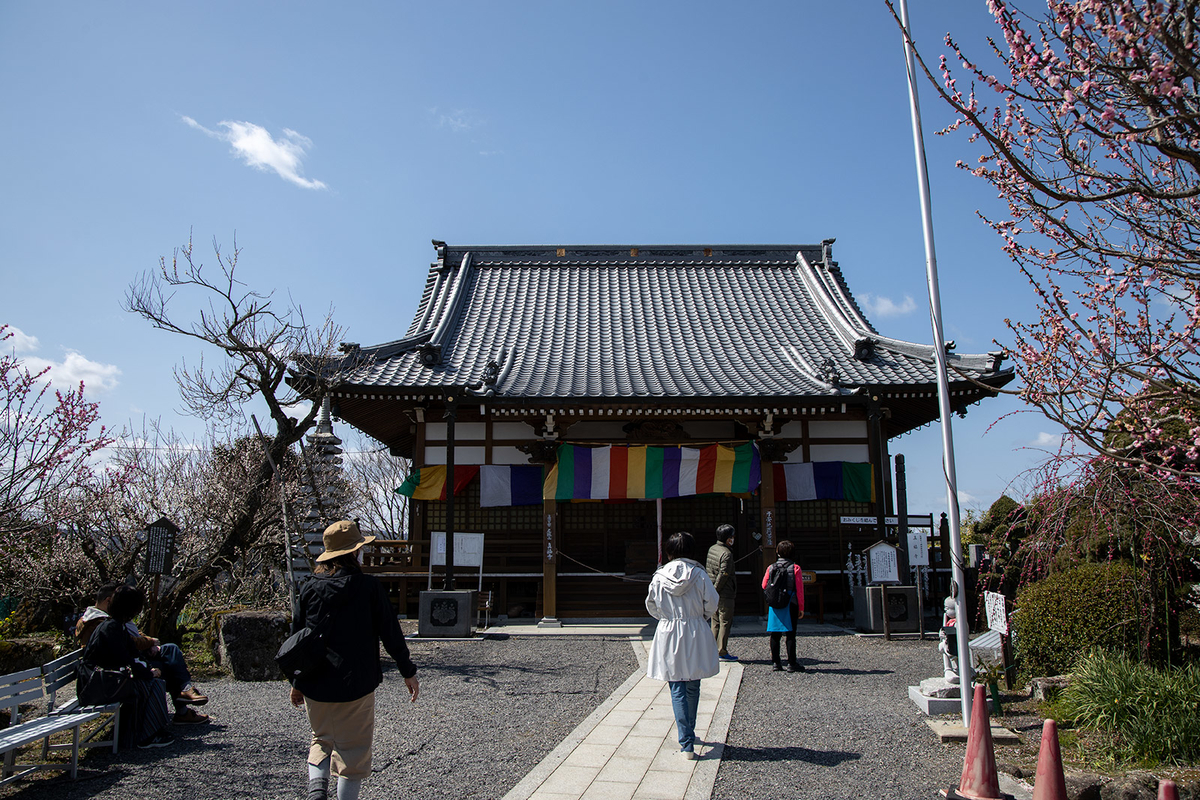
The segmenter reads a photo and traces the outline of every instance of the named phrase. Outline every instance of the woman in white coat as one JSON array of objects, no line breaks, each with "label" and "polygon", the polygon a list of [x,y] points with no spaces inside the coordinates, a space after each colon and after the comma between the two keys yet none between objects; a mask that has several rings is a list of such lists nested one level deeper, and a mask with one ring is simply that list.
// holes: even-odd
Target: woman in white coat
[{"label": "woman in white coat", "polygon": [[694,560],[695,539],[688,532],[678,532],[668,538],[665,547],[669,562],[658,569],[652,578],[645,604],[650,615],[659,620],[654,636],[647,665],[647,675],[652,678],[667,681],[670,689],[681,751],[685,758],[694,759],[695,727],[701,679],[716,675],[719,670],[717,646],[708,621],[717,610],[719,596],[704,567]]}]

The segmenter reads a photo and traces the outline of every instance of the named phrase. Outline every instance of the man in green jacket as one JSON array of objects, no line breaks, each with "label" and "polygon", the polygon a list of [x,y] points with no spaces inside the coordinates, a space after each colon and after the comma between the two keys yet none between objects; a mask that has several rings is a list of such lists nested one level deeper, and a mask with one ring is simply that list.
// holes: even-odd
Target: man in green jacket
[{"label": "man in green jacket", "polygon": [[728,652],[728,642],[733,621],[736,587],[732,549],[736,532],[732,525],[722,524],[716,530],[717,541],[707,551],[706,570],[719,594],[718,608],[711,621],[712,631],[717,642],[719,659],[727,661],[737,661],[737,658]]}]

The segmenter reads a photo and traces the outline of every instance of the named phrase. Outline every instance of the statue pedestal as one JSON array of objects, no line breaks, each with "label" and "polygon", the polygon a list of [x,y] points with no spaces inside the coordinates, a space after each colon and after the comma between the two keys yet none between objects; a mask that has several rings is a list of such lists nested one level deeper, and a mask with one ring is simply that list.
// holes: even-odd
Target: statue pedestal
[{"label": "statue pedestal", "polygon": [[454,591],[425,591],[420,593],[418,627],[418,637],[455,638],[471,638],[475,616],[475,602],[476,592],[467,590]]}]

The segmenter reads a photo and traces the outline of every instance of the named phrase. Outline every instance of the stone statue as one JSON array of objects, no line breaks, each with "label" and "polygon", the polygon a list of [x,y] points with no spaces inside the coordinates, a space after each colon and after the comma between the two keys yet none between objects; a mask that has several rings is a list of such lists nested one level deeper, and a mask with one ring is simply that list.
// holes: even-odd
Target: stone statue
[{"label": "stone statue", "polygon": [[956,628],[956,603],[953,597],[947,597],[944,602],[944,613],[941,631],[939,633],[939,649],[942,654],[944,669],[944,678],[952,684],[959,684],[957,657],[957,643],[949,641],[952,634],[948,635],[947,628]]}]

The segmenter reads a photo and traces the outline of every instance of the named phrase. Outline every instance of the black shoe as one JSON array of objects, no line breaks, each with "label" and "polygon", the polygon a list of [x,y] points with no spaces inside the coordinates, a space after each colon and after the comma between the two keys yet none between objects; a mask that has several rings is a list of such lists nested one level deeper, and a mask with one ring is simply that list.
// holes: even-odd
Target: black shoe
[{"label": "black shoe", "polygon": [[795,662],[788,665],[788,671],[792,673],[801,672],[805,672],[806,668],[802,664]]},{"label": "black shoe", "polygon": [[140,749],[160,748],[168,746],[174,743],[174,738],[165,732],[161,732],[138,745]]},{"label": "black shoe", "polygon": [[773,671],[782,671],[783,669],[782,664],[777,662],[773,664]]}]

